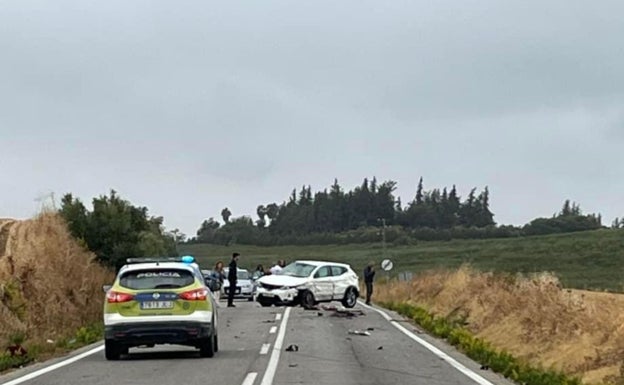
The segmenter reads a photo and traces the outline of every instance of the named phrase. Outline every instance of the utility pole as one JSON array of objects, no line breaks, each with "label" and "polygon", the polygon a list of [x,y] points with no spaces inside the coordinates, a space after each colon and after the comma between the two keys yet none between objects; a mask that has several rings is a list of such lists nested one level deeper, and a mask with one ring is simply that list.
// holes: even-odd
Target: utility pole
[{"label": "utility pole", "polygon": [[386,223],[385,218],[383,218],[381,219],[382,223],[382,243],[383,257],[386,258],[386,233],[385,235]]},{"label": "utility pole", "polygon": [[[381,234],[382,236],[382,261],[384,261],[387,259],[386,248],[386,236],[385,232],[386,228],[386,222],[385,218],[378,218],[378,221],[381,222],[382,226]],[[386,271],[386,281],[389,281],[389,271]]]}]

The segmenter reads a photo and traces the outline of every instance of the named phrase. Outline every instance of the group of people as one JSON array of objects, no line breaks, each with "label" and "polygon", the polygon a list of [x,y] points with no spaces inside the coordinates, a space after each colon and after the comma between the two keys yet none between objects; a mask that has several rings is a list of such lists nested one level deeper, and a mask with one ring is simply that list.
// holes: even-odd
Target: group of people
[{"label": "group of people", "polygon": [[[215,278],[220,282],[221,286],[226,278],[229,282],[230,288],[236,288],[237,278],[238,261],[241,254],[234,252],[231,260],[228,266],[228,272],[227,277],[225,277],[224,263],[222,261],[218,261],[215,265],[214,270]],[[374,262],[371,261],[365,268],[363,272],[363,276],[366,289],[366,304],[370,305],[373,292],[373,284],[375,275]],[[267,270],[260,263],[256,268],[252,276],[255,279],[268,274],[279,274],[286,265],[285,260],[281,259],[273,266]],[[235,307],[234,300],[235,290],[228,290],[227,307]],[[219,300],[219,290],[215,294],[217,301]]]},{"label": "group of people", "polygon": [[[220,283],[221,287],[226,278],[227,279],[231,288],[235,288],[237,281],[237,276],[238,262],[240,254],[236,252],[232,253],[232,258],[228,266],[228,272],[226,277],[224,265],[223,261],[218,261],[215,265],[213,271],[214,279]],[[228,300],[227,307],[235,307],[233,302],[234,300],[235,290],[231,289],[233,290],[228,290]],[[218,303],[220,296],[220,291],[218,290],[213,293]]]}]

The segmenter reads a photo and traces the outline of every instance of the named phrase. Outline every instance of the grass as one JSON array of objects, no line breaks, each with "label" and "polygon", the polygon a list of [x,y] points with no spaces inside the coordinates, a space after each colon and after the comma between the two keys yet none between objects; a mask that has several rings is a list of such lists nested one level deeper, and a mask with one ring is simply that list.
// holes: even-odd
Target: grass
[{"label": "grass", "polygon": [[536,385],[582,385],[581,380],[577,377],[570,376],[560,371],[533,366],[516,358],[508,352],[494,348],[490,343],[474,336],[459,323],[455,320],[443,317],[437,317],[420,307],[404,303],[387,302],[382,304],[383,306],[396,311],[400,314],[409,318],[433,335],[445,339],[475,361],[492,370],[518,383]]},{"label": "grass", "polygon": [[[32,219],[21,221],[0,219],[0,371],[25,364],[34,360],[42,360],[58,355],[100,339],[102,334],[101,320],[104,297],[101,286],[112,281],[115,274],[96,263],[94,255],[71,236],[64,221],[54,212],[44,212]],[[4,348],[20,346],[26,349],[26,353],[13,354]]]},{"label": "grass", "polygon": [[[394,261],[393,275],[403,271],[419,272],[435,269],[454,269],[466,264],[483,271],[532,273],[546,271],[554,273],[565,287],[592,290],[624,291],[624,230],[603,229],[594,231],[552,235],[503,239],[436,241],[401,246],[387,245],[385,255]],[[219,258],[227,263],[232,252],[236,251],[242,254],[239,265],[253,270],[257,264],[271,265],[278,259],[292,260],[309,258],[345,262],[351,264],[359,273],[369,261],[379,262],[385,257],[381,243],[371,244],[361,244],[318,246],[285,246],[265,247],[242,245],[226,246],[203,244],[179,244],[180,253],[194,255],[202,266],[211,267]]]}]

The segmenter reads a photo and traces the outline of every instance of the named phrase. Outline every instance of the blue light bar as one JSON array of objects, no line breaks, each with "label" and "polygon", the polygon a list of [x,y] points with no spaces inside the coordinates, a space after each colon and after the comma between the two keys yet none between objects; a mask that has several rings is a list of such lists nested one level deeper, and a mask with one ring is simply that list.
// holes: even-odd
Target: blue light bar
[{"label": "blue light bar", "polygon": [[126,261],[127,264],[146,263],[153,263],[174,262],[179,262],[183,263],[188,264],[194,263],[195,261],[194,257],[189,255],[179,257],[156,257],[134,258],[127,258]]},{"label": "blue light bar", "polygon": [[182,262],[188,264],[194,263],[195,261],[194,257],[190,255],[184,255],[186,256],[182,256],[181,259]]}]

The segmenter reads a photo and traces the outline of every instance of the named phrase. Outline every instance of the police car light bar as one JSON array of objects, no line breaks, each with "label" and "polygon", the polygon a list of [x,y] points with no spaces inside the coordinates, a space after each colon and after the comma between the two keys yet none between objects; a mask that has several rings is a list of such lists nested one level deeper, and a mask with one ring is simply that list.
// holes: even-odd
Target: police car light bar
[{"label": "police car light bar", "polygon": [[127,258],[126,261],[127,264],[146,263],[179,262],[190,264],[195,262],[194,256],[187,255],[186,256],[176,257],[161,257],[153,258],[155,257],[133,258]]}]

